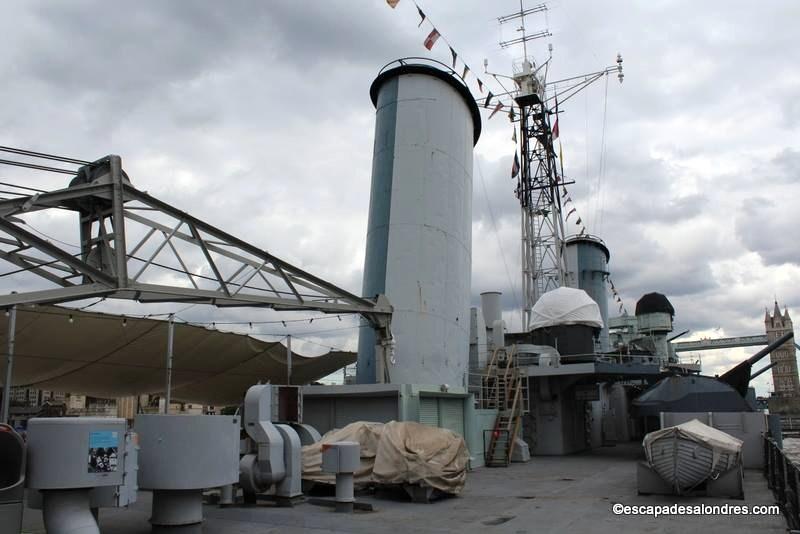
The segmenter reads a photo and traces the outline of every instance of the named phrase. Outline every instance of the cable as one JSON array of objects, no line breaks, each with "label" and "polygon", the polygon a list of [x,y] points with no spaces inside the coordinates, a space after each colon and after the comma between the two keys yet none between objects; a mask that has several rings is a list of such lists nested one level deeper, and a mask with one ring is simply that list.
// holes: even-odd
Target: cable
[{"label": "cable", "polygon": [[[371,325],[356,325],[351,326],[311,331],[300,331],[301,334],[308,335],[312,335],[358,329],[367,327],[371,328]],[[216,325],[221,323],[195,323],[179,317],[176,317],[186,325],[206,328],[210,327],[216,331]],[[292,335],[293,338],[296,335],[290,332],[286,333],[252,331],[251,331],[241,335],[257,335],[280,336]]]},{"label": "cable", "polygon": [[599,208],[599,220],[596,232],[599,234],[601,230],[604,210],[604,196],[605,196],[602,182],[605,174],[606,160],[606,141],[607,107],[608,83],[608,76],[606,73],[603,113],[603,119],[601,141],[601,148],[600,171],[598,182]]},{"label": "cable", "polygon": [[65,174],[72,175],[76,175],[78,171],[73,171],[66,169],[51,167],[40,165],[28,163],[18,162],[10,160],[0,159],[0,164],[3,164],[33,169]]},{"label": "cable", "polygon": [[337,318],[341,321],[341,314],[339,315],[332,315],[302,318],[298,319],[275,320],[267,321],[212,321],[208,322],[194,321],[185,320],[191,324],[198,325],[252,325],[275,324],[305,322],[311,323],[314,321]]},{"label": "cable", "polygon": [[320,343],[307,339],[306,339],[292,335],[292,339],[295,339],[312,344],[328,349],[332,351],[348,352],[352,352],[345,349],[340,348],[328,345],[324,345]]},{"label": "cable", "polygon": [[[57,263],[62,260],[56,259],[51,261],[43,263],[33,265],[29,267],[21,268],[14,271],[10,271],[5,273],[0,274],[0,278],[16,274],[33,270],[39,268],[48,266]],[[78,252],[78,254],[71,255],[76,258],[81,255]]]},{"label": "cable", "polygon": [[51,160],[80,165],[90,164],[91,162],[83,160],[50,154],[12,147],[0,146],[0,152],[5,152]]},{"label": "cable", "polygon": [[34,227],[26,221],[22,221],[25,225],[36,233],[50,240],[75,249],[79,249],[82,247],[73,244],[62,241],[47,234],[39,230]]},{"label": "cable", "polygon": [[517,298],[514,284],[511,278],[506,259],[497,227],[496,222],[489,198],[481,166],[477,157],[475,159],[475,164],[478,169],[482,186],[495,235],[501,255],[506,273],[511,289],[516,309],[521,307]]},{"label": "cable", "polygon": [[0,182],[0,185],[18,188],[21,189],[27,190],[40,193],[47,193],[47,191],[45,190],[23,186],[18,185],[11,183],[4,182]]}]

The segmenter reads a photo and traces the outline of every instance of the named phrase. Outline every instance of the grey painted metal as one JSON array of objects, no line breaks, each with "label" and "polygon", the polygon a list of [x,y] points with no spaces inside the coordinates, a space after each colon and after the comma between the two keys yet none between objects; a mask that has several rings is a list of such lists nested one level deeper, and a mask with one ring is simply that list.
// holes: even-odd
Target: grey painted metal
[{"label": "grey painted metal", "polygon": [[22,529],[22,522],[24,505],[26,461],[26,448],[25,443],[21,436],[8,425],[0,422],[0,534],[18,534]]},{"label": "grey painted metal", "polygon": [[322,452],[322,471],[330,473],[352,473],[356,471],[360,468],[360,446],[358,442],[344,441],[332,443]]},{"label": "grey painted metal", "polygon": [[302,445],[299,437],[297,433],[290,425],[282,424],[276,424],[275,426],[280,434],[284,444],[283,451],[283,460],[285,472],[284,478],[276,484],[275,493],[278,497],[285,498],[293,498],[302,495]]},{"label": "grey painted metal", "polygon": [[43,490],[43,515],[45,528],[48,534],[100,534],[100,530],[96,519],[89,505],[89,488],[83,489]]},{"label": "grey painted metal", "polygon": [[491,325],[498,320],[502,320],[501,292],[497,291],[488,291],[480,293],[481,305],[481,309],[483,313],[484,320],[487,325]]},{"label": "grey painted metal", "polygon": [[440,422],[439,417],[439,412],[438,399],[435,397],[420,397],[419,402],[419,421],[420,423],[435,427],[439,427]]},{"label": "grey painted metal", "polygon": [[[136,502],[138,487],[137,483],[138,463],[138,445],[134,439],[135,433],[127,432],[125,436],[125,446],[124,459],[122,463],[123,477],[123,483],[118,486],[103,486],[91,488],[89,492],[89,506],[93,509],[103,508],[126,507]],[[43,509],[43,492],[48,490],[39,490],[28,488],[25,498],[27,507],[33,509]]]},{"label": "grey painted metal", "polygon": [[7,423],[9,420],[10,398],[11,387],[13,376],[14,350],[15,346],[16,324],[17,308],[15,305],[10,307],[9,314],[6,361],[5,378],[3,385],[2,408],[2,416],[0,416],[0,423]]},{"label": "grey painted metal", "polygon": [[315,443],[321,440],[321,434],[312,426],[308,424],[296,423],[289,424],[298,435],[303,446]]},{"label": "grey painted metal", "polygon": [[323,472],[335,473],[336,483],[335,495],[336,505],[335,511],[348,513],[353,511],[354,495],[354,484],[353,473],[360,469],[360,444],[356,442],[343,441],[330,444],[322,453],[322,468]]},{"label": "grey painted metal", "polygon": [[712,339],[707,339],[692,341],[687,341],[672,343],[675,352],[680,352],[732,348],[767,345],[769,341],[766,335],[761,335],[743,336]]},{"label": "grey painted metal", "polygon": [[171,402],[171,392],[172,372],[173,360],[174,338],[174,315],[170,313],[168,321],[167,352],[166,350],[166,375],[165,402],[164,413],[169,415],[169,409]]},{"label": "grey painted metal", "polygon": [[572,237],[566,240],[566,249],[565,253],[567,269],[567,285],[573,287],[584,290],[598,305],[603,323],[599,338],[601,351],[605,352],[609,350],[607,277],[609,273],[608,266],[610,255],[608,249],[600,239],[594,236],[583,235]]},{"label": "grey painted metal", "polygon": [[163,490],[191,490],[223,486],[238,481],[239,447],[239,418],[234,416],[155,415],[141,414],[135,418],[134,428],[139,435],[140,443],[140,456],[139,486],[144,489]]},{"label": "grey painted metal", "polygon": [[201,489],[193,489],[189,490],[157,490],[153,491],[152,509],[150,522],[153,526],[162,527],[176,527],[201,523],[203,519],[203,502]]},{"label": "grey painted metal", "polygon": [[438,398],[439,418],[439,426],[457,433],[462,437],[465,435],[464,426],[464,400],[457,398]]},{"label": "grey painted metal", "polygon": [[781,362],[776,361],[760,369],[754,373],[750,375],[750,381],[754,380],[756,378],[760,375],[769,370]]},{"label": "grey painted metal", "polygon": [[353,513],[354,497],[354,477],[353,473],[337,473],[335,479],[335,496],[336,504],[335,511],[338,513]]},{"label": "grey painted metal", "polygon": [[470,348],[469,363],[470,369],[477,370],[485,368],[487,364],[487,328],[481,308],[473,307],[470,311]]},{"label": "grey painted metal", "polygon": [[220,497],[219,504],[221,507],[228,506],[235,504],[234,493],[234,485],[232,484],[221,486],[220,491]]},{"label": "grey painted metal", "polygon": [[[125,454],[125,445],[126,419],[116,418],[86,417],[88,418],[34,418],[29,420],[27,432],[28,461],[27,484],[29,488],[42,489],[92,488],[102,486],[119,486],[123,481],[123,465]],[[88,461],[90,453],[91,436],[93,432],[113,433],[108,435],[109,439],[115,439],[118,444],[116,469],[112,471],[90,472]]]},{"label": "grey painted metal", "polygon": [[769,428],[769,415],[762,412],[665,412],[660,415],[661,428],[678,425],[696,419],[705,424],[722,431],[743,441],[741,454],[744,467],[748,469],[762,469],[764,465],[764,438]]},{"label": "grey painted metal", "polygon": [[[265,492],[274,484],[276,496],[283,498],[292,498],[301,495],[302,477],[302,469],[301,438],[292,426],[285,424],[272,424],[273,420],[277,419],[278,403],[277,387],[269,385],[258,385],[250,387],[245,395],[244,414],[244,427],[249,439],[245,445],[245,453],[239,463],[239,482],[247,495]],[[310,433],[305,429],[304,436],[308,439]]]},{"label": "grey painted metal", "polygon": [[[397,115],[397,94],[398,80],[395,78],[383,84],[377,106],[368,227],[365,258],[370,260],[368,265],[366,259],[362,285],[362,294],[366,296],[384,294],[386,290],[387,251],[389,240],[389,235],[393,172],[395,152],[395,139]],[[364,328],[359,337],[359,353],[357,369],[357,382],[364,383],[384,382],[385,368],[379,371],[378,367],[384,363],[376,360],[374,348],[377,341],[374,331]]]},{"label": "grey painted metal", "polygon": [[[298,268],[257,247],[231,235],[133,187],[121,169],[119,156],[108,156],[82,168],[87,176],[94,177],[92,183],[75,183],[64,189],[0,201],[0,257],[59,287],[0,297],[0,308],[22,303],[55,303],[94,297],[130,299],[142,302],[189,301],[220,306],[251,306],[290,310],[315,310],[327,313],[360,313],[376,330],[378,340],[392,339],[389,325],[392,309],[384,297],[362,298]],[[81,242],[81,253],[77,255],[28,231],[24,224],[25,217],[34,212],[56,209],[72,210],[80,216],[79,235],[72,240]],[[167,262],[177,261],[181,268],[163,264],[158,253],[171,254]],[[136,255],[147,247],[156,248],[148,259]],[[203,267],[189,270],[186,266],[189,257]],[[171,285],[161,284],[166,273],[177,281]],[[144,236],[136,242],[127,242],[127,236]],[[25,254],[27,249],[35,249],[37,255]],[[211,272],[214,276],[201,276],[197,272]],[[112,229],[111,235],[105,227],[109,222]],[[138,272],[132,280],[128,272]]]},{"label": "grey painted metal", "polygon": [[[435,384],[464,385],[468,366],[473,144],[475,131],[475,102],[465,96],[463,85],[442,70],[423,65],[406,65],[381,73],[371,89],[376,107],[376,122],[371,194],[364,275],[364,295],[373,295],[383,289],[393,306],[392,332],[396,343],[396,363],[389,360],[388,381],[397,384]],[[360,384],[386,381],[385,375],[378,375],[379,360],[375,355],[375,339],[367,330],[360,335],[357,379]]]},{"label": "grey painted metal", "polygon": [[124,208],[123,177],[121,159],[119,155],[110,155],[109,159],[113,199],[112,206],[112,221],[113,227],[115,271],[118,287],[126,287],[128,283],[126,249],[126,242],[124,212]]},{"label": "grey painted metal", "polygon": [[291,335],[287,335],[286,339],[287,341],[286,347],[287,351],[287,384],[291,386],[292,364],[292,360],[291,339]]}]

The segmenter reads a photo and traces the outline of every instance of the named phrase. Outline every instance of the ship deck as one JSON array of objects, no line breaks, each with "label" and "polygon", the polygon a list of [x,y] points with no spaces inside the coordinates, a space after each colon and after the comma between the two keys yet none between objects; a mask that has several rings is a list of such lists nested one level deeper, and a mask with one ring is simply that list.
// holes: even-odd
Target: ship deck
[{"label": "ship deck", "polygon": [[[775,503],[761,470],[745,470],[745,500],[667,496],[638,496],[636,486],[636,463],[641,457],[641,446],[635,442],[570,456],[536,457],[526,464],[513,464],[507,468],[481,468],[470,472],[465,490],[459,497],[441,499],[429,504],[416,504],[404,499],[402,492],[385,492],[372,495],[357,494],[357,501],[373,504],[374,511],[339,515],[329,508],[303,503],[291,508],[279,508],[264,504],[229,508],[207,505],[204,509],[206,520],[200,529],[189,529],[185,532],[224,533],[286,533],[305,532],[320,533],[481,532],[515,533],[536,532],[588,532],[599,533],[640,532],[680,533],[701,531],[705,534],[749,532],[785,532],[787,528],[783,516],[738,515],[718,516],[617,516],[612,513],[613,502],[631,505],[707,504],[712,505],[769,505]],[[150,493],[141,491],[136,504],[127,509],[102,509],[100,515],[101,531],[105,534],[138,534],[152,531],[149,524]],[[41,512],[27,509],[22,530],[27,533],[44,532]]]}]

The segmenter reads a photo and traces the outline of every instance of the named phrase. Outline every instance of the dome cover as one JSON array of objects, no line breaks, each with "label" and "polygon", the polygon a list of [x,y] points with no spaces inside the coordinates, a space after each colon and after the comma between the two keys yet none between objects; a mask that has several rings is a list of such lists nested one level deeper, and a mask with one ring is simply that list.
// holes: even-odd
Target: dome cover
[{"label": "dome cover", "polygon": [[636,304],[635,313],[636,316],[651,313],[667,313],[671,316],[675,316],[675,310],[665,295],[657,292],[654,292],[643,295]]},{"label": "dome cover", "polygon": [[584,290],[566,287],[561,287],[543,294],[533,307],[531,314],[531,323],[530,327],[532,330],[560,325],[585,325],[599,328],[603,328],[603,322],[598,305]]}]

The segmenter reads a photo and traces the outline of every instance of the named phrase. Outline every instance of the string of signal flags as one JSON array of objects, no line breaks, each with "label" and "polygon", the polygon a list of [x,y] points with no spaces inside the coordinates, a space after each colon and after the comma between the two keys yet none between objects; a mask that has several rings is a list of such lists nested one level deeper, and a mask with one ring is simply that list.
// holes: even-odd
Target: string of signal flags
[{"label": "string of signal flags", "polygon": [[[412,2],[417,11],[420,18],[418,25],[419,28],[425,23],[430,29],[422,44],[428,51],[432,51],[434,47],[440,39],[448,46],[451,55],[453,72],[457,72],[456,68],[460,62],[462,66],[461,77],[465,84],[469,85],[467,81],[471,72],[479,93],[487,96],[476,99],[476,103],[481,104],[490,111],[488,119],[492,119],[496,114],[508,106],[510,110],[509,117],[513,122],[514,117],[513,104],[507,105],[500,101],[483,80],[474,73],[448,40],[441,33],[417,2]],[[394,10],[401,0],[386,0],[387,4]],[[495,74],[490,75],[502,86]]]},{"label": "string of signal flags", "polygon": [[[570,203],[572,205],[568,211],[564,222],[568,222],[570,218],[574,215],[577,217],[575,222],[580,228],[580,232],[576,235],[580,237],[588,235],[582,219],[566,187],[563,183],[561,186],[562,189],[561,194],[563,200],[563,207],[565,210]],[[612,295],[614,299],[615,303],[619,305],[619,313],[627,315],[628,313],[619,293],[609,274],[605,278],[609,284]]]},{"label": "string of signal flags", "polygon": [[[466,85],[470,73],[473,72],[452,45],[422,9],[417,2],[412,1],[420,18],[417,27],[422,27],[424,23],[430,28],[422,44],[428,51],[432,51],[439,40],[443,41],[448,47],[452,60],[452,68],[455,73],[460,59],[462,67],[461,77]],[[473,73],[474,82],[481,96],[476,102],[483,107],[490,110],[488,119],[492,119],[496,114],[508,106],[508,118],[513,123],[516,117],[513,104],[504,104],[478,75]],[[512,162],[511,179],[518,178],[520,171],[520,163],[517,148],[517,130],[514,126],[511,139],[515,145],[514,157]],[[553,141],[559,139],[559,158],[563,174],[563,149],[560,139],[560,131],[558,121],[558,104],[556,100],[556,117],[551,129]],[[587,234],[586,229],[574,203],[564,219],[567,223],[574,214],[577,218],[575,222],[580,228],[579,236]],[[615,301],[619,306],[619,312],[628,314],[624,304],[611,278],[607,277]],[[564,206],[573,202],[566,188],[562,183]],[[401,0],[386,0],[387,5],[394,9],[398,6]],[[502,83],[498,80],[496,75],[491,75],[502,88]],[[504,89],[501,94],[509,94]]]}]

